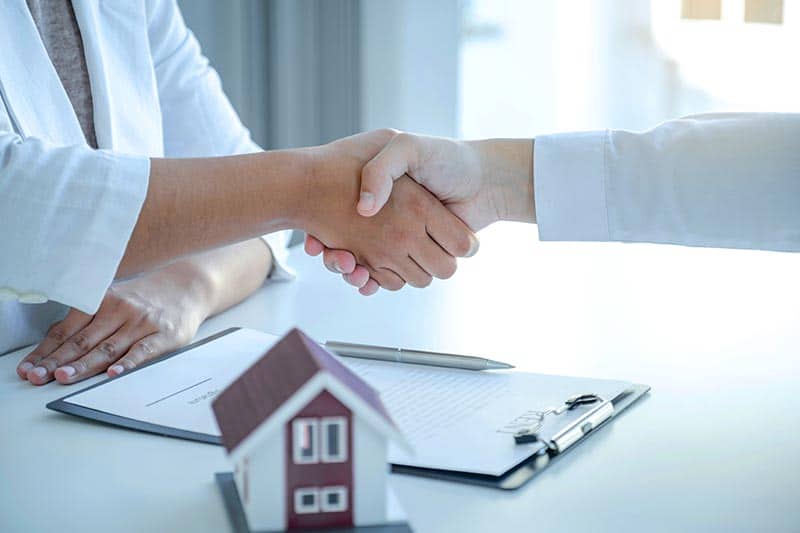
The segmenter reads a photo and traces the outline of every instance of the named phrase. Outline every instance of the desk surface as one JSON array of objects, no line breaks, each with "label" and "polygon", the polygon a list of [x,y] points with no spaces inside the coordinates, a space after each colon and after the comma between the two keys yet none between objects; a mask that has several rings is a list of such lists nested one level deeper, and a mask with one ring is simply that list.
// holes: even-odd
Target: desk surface
[{"label": "desk surface", "polygon": [[[464,262],[454,279],[427,288],[361,298],[297,249],[291,259],[302,280],[268,286],[246,302],[202,326],[201,337],[235,324],[280,333],[297,324],[315,337],[478,354],[512,362],[522,369],[537,372],[624,379],[652,385],[651,395],[518,492],[506,492],[397,475],[391,481],[418,532],[509,531],[729,531],[738,530],[789,531],[800,529],[800,392],[800,255],[617,244],[548,244],[536,242],[535,229],[511,224],[486,230],[480,255]],[[46,410],[45,403],[75,389],[53,384],[36,389],[17,379],[14,369],[22,351],[0,358],[0,531],[228,531],[228,523],[212,474],[228,468],[222,448],[102,426]],[[513,242],[524,243],[523,250],[513,251]]]}]

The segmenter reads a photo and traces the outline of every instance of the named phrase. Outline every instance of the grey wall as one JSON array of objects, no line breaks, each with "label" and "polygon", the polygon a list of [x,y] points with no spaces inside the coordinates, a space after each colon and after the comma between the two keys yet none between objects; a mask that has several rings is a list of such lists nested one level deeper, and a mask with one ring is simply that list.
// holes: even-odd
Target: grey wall
[{"label": "grey wall", "polygon": [[281,148],[323,143],[357,132],[360,124],[359,107],[359,62],[360,52],[358,31],[359,25],[359,4],[357,0],[271,0],[270,4],[272,17],[270,46],[272,75],[270,79],[273,139],[272,147]]},{"label": "grey wall", "polygon": [[270,147],[269,108],[269,71],[270,67],[269,46],[270,3],[257,0],[240,0],[221,2],[213,0],[178,0],[187,25],[196,34],[204,53],[221,76],[226,93],[256,140],[261,146]]},{"label": "grey wall", "polygon": [[360,130],[360,57],[359,34],[360,4],[358,0],[234,0],[222,2],[211,0],[178,0],[187,24],[197,36],[205,53],[222,78],[226,92],[256,141],[266,148],[284,148],[319,144]]}]

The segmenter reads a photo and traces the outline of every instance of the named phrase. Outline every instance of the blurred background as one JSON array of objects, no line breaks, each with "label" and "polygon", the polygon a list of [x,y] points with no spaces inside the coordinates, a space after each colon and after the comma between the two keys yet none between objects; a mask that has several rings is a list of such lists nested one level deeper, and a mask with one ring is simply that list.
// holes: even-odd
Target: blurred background
[{"label": "blurred background", "polygon": [[258,142],[269,149],[322,143],[361,130],[387,126],[429,134],[474,138],[494,136],[532,137],[546,132],[600,128],[647,129],[664,120],[691,113],[739,110],[800,111],[800,0],[228,0],[180,0],[183,13],[221,77],[228,95]]}]

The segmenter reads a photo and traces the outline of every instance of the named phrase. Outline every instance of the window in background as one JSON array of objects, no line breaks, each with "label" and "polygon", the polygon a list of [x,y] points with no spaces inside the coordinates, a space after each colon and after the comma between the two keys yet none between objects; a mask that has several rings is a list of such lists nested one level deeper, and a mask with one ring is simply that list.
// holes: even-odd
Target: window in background
[{"label": "window in background", "polygon": [[630,2],[621,0],[552,0],[533,2],[522,0],[469,0],[463,3],[460,59],[459,132],[465,138],[501,136],[532,137],[546,132],[602,128],[647,129],[661,121],[692,113],[716,111],[800,111],[800,69],[795,68],[800,47],[800,0],[660,0]]}]

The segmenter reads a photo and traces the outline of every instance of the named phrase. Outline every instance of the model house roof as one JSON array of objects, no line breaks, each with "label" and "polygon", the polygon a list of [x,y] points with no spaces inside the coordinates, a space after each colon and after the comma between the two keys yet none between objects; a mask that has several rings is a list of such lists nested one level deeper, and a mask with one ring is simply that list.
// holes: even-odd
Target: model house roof
[{"label": "model house roof", "polygon": [[353,393],[344,395],[354,399],[360,408],[369,410],[381,420],[396,430],[393,422],[375,390],[341,363],[330,353],[299,330],[294,328],[280,340],[262,357],[224,390],[215,400],[212,405],[222,436],[222,443],[230,453],[255,430],[274,415],[299,391],[321,373],[330,376],[328,383],[338,390]]}]

